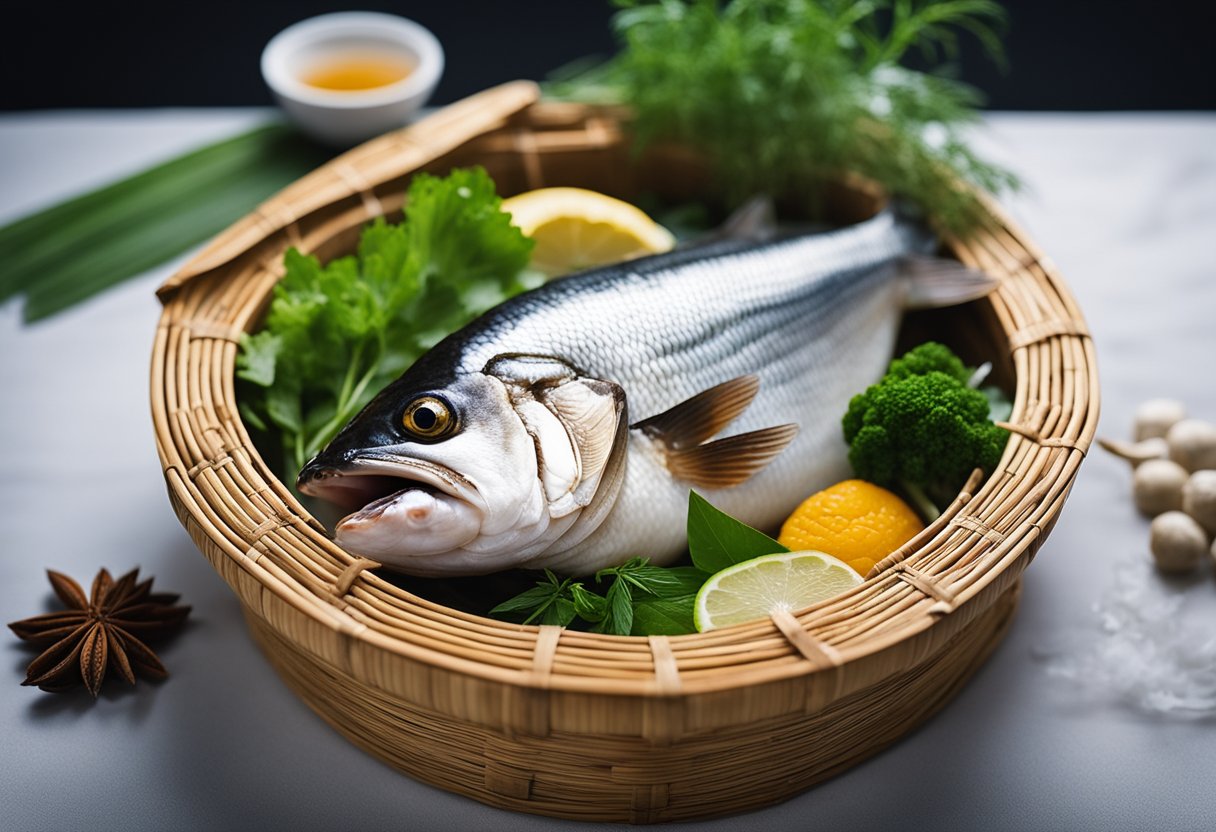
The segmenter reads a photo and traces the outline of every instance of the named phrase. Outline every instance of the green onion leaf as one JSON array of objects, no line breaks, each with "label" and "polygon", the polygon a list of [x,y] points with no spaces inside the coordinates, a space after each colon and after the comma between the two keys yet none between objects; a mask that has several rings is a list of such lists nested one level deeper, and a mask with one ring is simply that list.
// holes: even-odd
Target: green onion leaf
[{"label": "green onion leaf", "polygon": [[315,147],[287,125],[271,124],[191,152],[143,172],[33,214],[0,229],[0,258],[6,265],[0,273],[0,302],[19,295],[25,295],[24,317],[27,322],[45,318],[169,260],[215,235],[279,190],[328,159],[329,154]]}]

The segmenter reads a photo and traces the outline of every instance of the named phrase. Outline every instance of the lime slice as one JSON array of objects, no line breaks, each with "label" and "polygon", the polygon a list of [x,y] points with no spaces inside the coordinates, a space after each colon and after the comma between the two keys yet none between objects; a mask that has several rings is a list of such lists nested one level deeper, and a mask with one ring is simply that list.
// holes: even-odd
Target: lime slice
[{"label": "lime slice", "polygon": [[534,190],[503,200],[502,209],[512,215],[512,222],[535,241],[531,265],[550,276],[554,276],[670,250],[674,244],[674,236],[635,206],[604,194],[579,188],[556,187]]},{"label": "lime slice", "polygon": [[713,575],[701,588],[696,598],[694,617],[698,632],[764,618],[777,608],[792,611],[799,610],[839,594],[861,583],[864,578],[845,563],[823,552],[810,550],[762,556],[727,568]]}]

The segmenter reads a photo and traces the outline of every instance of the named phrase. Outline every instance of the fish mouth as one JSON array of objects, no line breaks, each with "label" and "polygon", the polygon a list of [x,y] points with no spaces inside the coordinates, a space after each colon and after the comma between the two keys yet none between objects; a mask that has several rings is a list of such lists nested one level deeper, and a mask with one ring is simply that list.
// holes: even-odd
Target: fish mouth
[{"label": "fish mouth", "polygon": [[355,457],[339,467],[309,464],[301,473],[296,485],[301,492],[334,504],[346,513],[338,526],[356,517],[370,519],[379,515],[407,492],[441,493],[476,506],[482,504],[476,489],[464,476],[441,465],[421,460],[389,454],[367,454]]}]

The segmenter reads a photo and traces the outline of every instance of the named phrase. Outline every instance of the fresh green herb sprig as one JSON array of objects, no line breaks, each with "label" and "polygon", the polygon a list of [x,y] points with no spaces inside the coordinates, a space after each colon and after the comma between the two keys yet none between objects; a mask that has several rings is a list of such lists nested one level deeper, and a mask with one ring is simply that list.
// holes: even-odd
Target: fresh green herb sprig
[{"label": "fresh green herb sprig", "polygon": [[675,634],[693,632],[692,601],[709,574],[694,567],[660,567],[651,565],[646,558],[634,558],[621,565],[596,572],[592,586],[570,578],[561,578],[548,569],[534,587],[494,607],[490,615],[509,618],[521,618],[524,624],[538,623],[567,627],[580,618],[590,631],[620,635]]},{"label": "fresh green herb sprig", "polygon": [[964,234],[982,219],[974,194],[959,181],[996,192],[1017,186],[1013,174],[978,157],[964,142],[962,128],[975,122],[980,96],[974,89],[941,73],[917,72],[902,65],[911,51],[918,51],[931,63],[954,55],[960,30],[973,34],[998,61],[1003,60],[998,30],[1005,17],[1000,5],[989,0],[678,0],[622,0],[614,24],[623,47],[617,57],[549,85],[553,96],[600,103],[623,103],[632,107],[639,144],[672,139],[702,149],[714,164],[724,199],[735,204],[759,192],[805,199],[812,211],[826,183],[848,171],[873,179],[891,194],[917,202],[946,230]]},{"label": "fresh green herb sprig", "polygon": [[[560,578],[550,570],[544,569],[544,579],[537,581],[535,586],[495,606],[489,613],[494,616],[511,618],[517,614],[523,616],[522,624],[537,623],[547,625],[568,626],[576,617],[578,612],[574,602],[575,585],[582,591],[582,584],[576,584],[572,578]],[[602,609],[604,602],[602,597],[596,596],[598,606]]]},{"label": "fresh green herb sprig", "polygon": [[577,623],[589,631],[621,635],[677,635],[695,632],[693,613],[696,594],[713,573],[754,557],[788,551],[783,545],[711,505],[696,492],[689,492],[688,533],[692,566],[662,567],[652,565],[646,558],[636,557],[618,566],[597,571],[592,585],[546,571],[535,586],[493,608],[489,614],[501,618],[567,627]]},{"label": "fresh green herb sprig", "polygon": [[242,338],[237,373],[245,381],[240,398],[241,413],[253,427],[280,435],[283,451],[282,470],[291,476],[382,388],[443,337],[534,282],[525,271],[533,244],[503,211],[492,180],[482,168],[456,169],[443,179],[420,173],[411,181],[402,223],[392,225],[379,218],[363,230],[356,255],[338,258],[322,266],[316,258],[291,249],[286,253],[286,274],[278,284],[262,331]]}]

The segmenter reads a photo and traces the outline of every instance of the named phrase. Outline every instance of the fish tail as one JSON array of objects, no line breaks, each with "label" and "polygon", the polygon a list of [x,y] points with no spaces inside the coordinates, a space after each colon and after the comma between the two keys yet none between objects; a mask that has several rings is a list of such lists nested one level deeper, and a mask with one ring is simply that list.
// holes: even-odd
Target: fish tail
[{"label": "fish tail", "polygon": [[996,288],[999,281],[981,271],[966,266],[956,260],[921,254],[908,254],[897,259],[895,267],[898,279],[903,289],[903,306],[908,309],[935,308],[956,305],[984,297]]},{"label": "fish tail", "polygon": [[894,232],[899,239],[899,249],[906,253],[895,259],[896,275],[903,289],[903,306],[908,309],[934,308],[956,305],[984,297],[996,287],[998,281],[979,270],[966,266],[955,259],[938,256],[939,239],[924,221],[924,214],[920,207],[905,200],[896,199],[886,210]]}]

